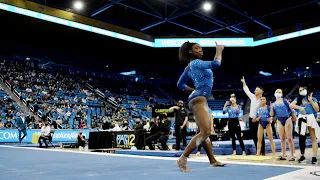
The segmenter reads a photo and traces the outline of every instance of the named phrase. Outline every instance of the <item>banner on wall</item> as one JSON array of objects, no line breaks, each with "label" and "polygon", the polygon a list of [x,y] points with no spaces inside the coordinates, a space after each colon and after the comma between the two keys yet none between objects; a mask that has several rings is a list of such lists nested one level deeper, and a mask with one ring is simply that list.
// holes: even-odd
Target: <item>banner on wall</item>
[{"label": "banner on wall", "polygon": [[[220,118],[228,118],[228,113],[223,114],[223,111],[221,110],[211,110],[211,113],[215,119]],[[188,117],[189,117],[189,120],[194,120],[194,116],[193,113],[190,113]],[[243,117],[243,110],[241,110],[239,117]]]},{"label": "banner on wall", "polygon": [[216,46],[216,42],[219,44],[231,47],[250,47],[254,46],[254,43],[253,38],[165,38],[161,39],[155,39],[155,42],[154,47],[160,48],[179,47],[185,42],[187,41],[192,42],[199,44],[203,47],[214,47]]},{"label": "banner on wall", "polygon": [[[55,133],[54,133],[52,142],[73,142],[77,141],[77,137],[79,132],[79,130],[55,130]],[[8,130],[0,130],[0,143],[18,143],[19,141],[19,133],[17,129],[10,129]],[[27,143],[31,143],[32,138],[33,134],[40,134],[40,129],[29,129],[31,130],[27,130],[27,135],[23,140],[22,142]],[[93,130],[82,130],[83,135],[88,139],[89,137],[89,132]]]},{"label": "banner on wall", "polygon": [[[229,118],[228,113],[223,114],[223,111],[221,110],[211,110],[211,114],[212,114],[214,118],[228,118],[228,116]],[[243,117],[243,110],[241,110],[239,117]]]},{"label": "banner on wall", "polygon": [[172,111],[170,114],[169,109],[169,108],[173,106],[163,105],[157,105],[153,107],[152,110],[152,117],[155,117],[160,116],[166,113],[167,115],[167,117],[174,117],[174,113]]},{"label": "banner on wall", "polygon": [[134,131],[120,131],[118,132],[114,132],[114,136],[115,138],[114,143],[115,141],[114,146],[116,148],[129,149],[134,146],[135,142],[135,136]]}]

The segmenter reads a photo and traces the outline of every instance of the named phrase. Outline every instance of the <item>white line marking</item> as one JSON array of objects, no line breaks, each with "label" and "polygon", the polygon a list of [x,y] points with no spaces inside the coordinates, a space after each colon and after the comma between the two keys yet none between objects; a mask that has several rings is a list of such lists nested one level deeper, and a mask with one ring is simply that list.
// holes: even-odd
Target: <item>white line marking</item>
[{"label": "white line marking", "polygon": [[[165,157],[145,156],[136,155],[116,154],[105,153],[93,152],[85,152],[75,151],[60,149],[48,149],[29,147],[20,147],[14,146],[0,145],[0,148],[7,148],[20,149],[24,149],[40,151],[63,152],[66,153],[85,154],[96,155],[107,156],[124,157],[137,158],[148,159],[167,160],[176,160],[179,158],[175,157]],[[274,164],[262,163],[242,162],[229,161],[223,160],[223,162],[228,164],[247,165],[266,166],[284,167],[295,168],[301,168],[305,169],[309,166],[289,165]],[[188,161],[193,162],[207,162],[209,161],[205,158],[196,158],[192,159],[188,159]],[[222,156],[221,158],[217,157],[217,159],[224,158],[226,158]]]},{"label": "white line marking", "polygon": [[309,166],[302,169],[287,173],[272,177],[265,179],[266,180],[282,180],[286,179],[303,180],[307,179],[310,180],[319,180],[319,176],[317,176],[310,173],[315,172],[319,172],[320,170],[320,168],[318,167]]}]

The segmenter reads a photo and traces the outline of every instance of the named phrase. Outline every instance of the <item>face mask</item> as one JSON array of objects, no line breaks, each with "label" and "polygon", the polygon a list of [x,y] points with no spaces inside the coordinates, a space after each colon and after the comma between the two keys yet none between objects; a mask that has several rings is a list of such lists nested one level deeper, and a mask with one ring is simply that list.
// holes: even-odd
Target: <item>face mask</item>
[{"label": "face mask", "polygon": [[277,98],[281,98],[282,96],[282,94],[280,93],[276,93],[273,95]]},{"label": "face mask", "polygon": [[299,93],[301,96],[306,96],[307,94],[307,90],[304,90]]}]

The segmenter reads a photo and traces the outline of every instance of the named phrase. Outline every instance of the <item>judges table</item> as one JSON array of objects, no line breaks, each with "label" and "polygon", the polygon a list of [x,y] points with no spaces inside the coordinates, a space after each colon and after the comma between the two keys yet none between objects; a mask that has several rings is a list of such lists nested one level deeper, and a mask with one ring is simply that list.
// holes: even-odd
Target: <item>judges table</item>
[{"label": "judges table", "polygon": [[135,136],[134,131],[94,131],[89,133],[89,149],[102,149],[115,148],[130,149],[133,145],[134,147],[135,140]]}]

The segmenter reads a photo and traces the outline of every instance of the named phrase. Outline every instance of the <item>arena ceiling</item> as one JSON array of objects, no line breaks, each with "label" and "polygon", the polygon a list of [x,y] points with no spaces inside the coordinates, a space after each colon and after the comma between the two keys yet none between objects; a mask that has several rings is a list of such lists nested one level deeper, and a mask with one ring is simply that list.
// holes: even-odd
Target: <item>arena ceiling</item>
[{"label": "arena ceiling", "polygon": [[[243,37],[247,36],[254,37],[258,34],[285,27],[294,25],[308,21],[319,21],[320,17],[320,0],[222,0],[88,0],[31,0],[37,3],[56,8],[69,11],[105,22],[118,25],[127,28],[147,33],[156,36],[184,36],[188,35],[213,36],[232,36]],[[82,10],[75,9],[74,4],[77,1],[82,1],[84,4]],[[202,7],[205,2],[212,3],[212,9],[207,11]]]},{"label": "arena ceiling", "polygon": [[[181,73],[183,66],[178,63],[178,48],[152,48],[80,30],[8,12],[0,11],[0,19],[2,23],[2,34],[6,34],[0,40],[0,54],[6,53],[10,55],[21,53],[25,55],[44,56],[57,63],[68,64],[84,68],[94,68],[105,71],[112,72],[120,72],[133,70],[137,70],[143,75],[147,77],[162,78],[177,78]],[[238,80],[242,75],[251,76],[258,75],[259,70],[273,73],[283,73],[285,67],[294,70],[297,66],[307,67],[319,61],[318,54],[318,50],[320,39],[320,33],[313,34],[253,48],[226,48],[224,55],[224,59],[223,66],[217,71],[224,77],[237,77]],[[93,17],[97,18],[107,12],[105,19],[111,18],[114,23],[123,23],[123,26],[128,27],[138,21],[144,21],[146,16],[139,16],[139,11],[133,11],[128,7],[120,10],[124,6],[115,3],[112,7]],[[291,12],[292,17],[298,17],[297,14],[301,15],[300,20],[319,20],[319,13],[315,12],[312,13],[312,9],[319,9],[320,5],[316,3],[309,3],[308,5],[300,6],[286,12],[280,12],[278,15]],[[193,32],[168,23],[164,23],[147,30],[151,33],[165,35],[165,31],[175,32],[177,35],[185,33],[191,33]],[[106,5],[110,1],[98,1],[92,0],[87,2],[86,7],[79,14],[89,16],[98,9]],[[70,11],[67,7],[71,8],[73,1],[47,0],[45,1],[34,1],[38,3],[45,3],[46,5]],[[288,17],[284,17],[284,19],[279,18],[269,22],[263,21],[274,27],[282,27],[294,21]],[[254,22],[249,22],[241,27],[254,34],[259,33],[266,30],[263,28],[259,31],[260,25]],[[213,48],[204,48],[204,59],[208,60],[212,58],[215,52]],[[231,35],[240,36],[229,30],[223,30],[219,33],[225,33]],[[117,16],[127,16],[121,21],[116,21]],[[303,13],[303,8],[311,7],[307,13]],[[302,3],[302,1],[285,1],[288,2],[298,2]],[[177,14],[182,10],[178,10],[174,13]],[[189,14],[181,17],[188,18]],[[192,3],[196,1],[183,1]],[[266,20],[268,18],[262,18],[261,21]],[[253,31],[252,27],[258,27]],[[127,0],[120,3],[130,2]],[[157,0],[151,1],[156,2],[161,3]],[[215,3],[218,10],[219,5]],[[138,13],[136,15],[128,13]],[[181,18],[176,18],[177,22]],[[277,8],[284,7],[279,5]],[[257,15],[257,12],[251,15]],[[319,67],[316,71],[320,71]]]}]

